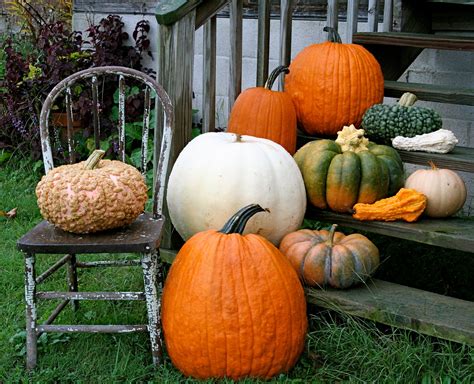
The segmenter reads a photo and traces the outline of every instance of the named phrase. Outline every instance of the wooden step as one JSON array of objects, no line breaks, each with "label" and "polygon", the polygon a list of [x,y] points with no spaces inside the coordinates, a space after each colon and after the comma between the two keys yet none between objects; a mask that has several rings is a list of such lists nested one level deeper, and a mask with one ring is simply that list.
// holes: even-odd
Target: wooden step
[{"label": "wooden step", "polygon": [[321,307],[342,312],[392,326],[415,331],[424,334],[462,343],[474,345],[474,303],[380,280],[375,279],[365,284],[345,290],[306,288],[307,301]]},{"label": "wooden step", "polygon": [[385,83],[385,96],[390,97],[399,97],[406,92],[413,92],[420,100],[454,104],[468,105],[473,106],[474,104],[474,88],[456,88],[429,84],[415,83],[411,83],[396,81],[387,81]]},{"label": "wooden step", "polygon": [[454,217],[443,219],[438,219],[422,218],[416,222],[412,223],[401,221],[388,222],[380,221],[362,221],[354,219],[350,214],[341,214],[319,209],[312,207],[308,207],[305,218],[330,223],[334,223],[363,231],[371,232],[393,237],[446,248],[459,250],[474,253],[474,217]]},{"label": "wooden step", "polygon": [[474,148],[462,147],[456,146],[452,152],[445,154],[439,154],[415,151],[404,151],[398,150],[401,157],[404,162],[408,163],[428,166],[430,161],[434,162],[438,168],[445,168],[457,171],[461,171],[465,172],[474,173]]},{"label": "wooden step", "polygon": [[[430,161],[434,162],[439,168],[446,168],[459,171],[474,173],[474,148],[456,146],[451,153],[443,154],[431,153],[416,151],[406,151],[398,150],[401,157],[404,162],[408,163],[428,166]],[[320,139],[318,138],[300,133],[297,137],[297,148],[301,147],[308,142]]]},{"label": "wooden step", "polygon": [[420,34],[400,32],[368,32],[366,33],[356,33],[353,37],[353,43],[365,45],[378,45],[399,46],[421,48],[426,48],[450,50],[474,51],[474,38],[472,37],[450,35],[432,34]]}]

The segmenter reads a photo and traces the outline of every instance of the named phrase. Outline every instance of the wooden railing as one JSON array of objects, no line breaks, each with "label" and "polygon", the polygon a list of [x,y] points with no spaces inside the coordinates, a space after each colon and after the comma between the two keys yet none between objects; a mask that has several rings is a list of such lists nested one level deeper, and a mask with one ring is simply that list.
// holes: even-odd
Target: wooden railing
[{"label": "wooden railing", "polygon": [[[156,15],[158,23],[158,60],[157,67],[158,81],[166,90],[170,96],[176,112],[174,142],[171,157],[171,166],[178,154],[191,139],[195,31],[203,25],[203,75],[202,128],[203,132],[215,131],[216,99],[216,42],[217,38],[216,23],[216,15],[224,6],[229,6],[230,30],[229,43],[230,47],[229,84],[228,91],[229,111],[240,92],[242,82],[243,0],[226,1],[222,0],[164,0],[159,3]],[[270,0],[258,0],[258,39],[256,85],[263,86],[269,72],[270,16]],[[289,65],[291,57],[292,15],[295,0],[280,0],[280,41],[279,64]],[[346,18],[346,42],[351,42],[353,34],[357,32],[359,13],[359,0],[348,0]],[[378,31],[382,0],[369,0],[365,15],[367,19],[369,31]],[[339,1],[329,0],[327,4],[327,25],[339,29]],[[382,31],[391,31],[393,23],[393,0],[384,0],[383,5],[383,16]],[[169,227],[163,241],[163,248],[171,247],[171,227]]]}]

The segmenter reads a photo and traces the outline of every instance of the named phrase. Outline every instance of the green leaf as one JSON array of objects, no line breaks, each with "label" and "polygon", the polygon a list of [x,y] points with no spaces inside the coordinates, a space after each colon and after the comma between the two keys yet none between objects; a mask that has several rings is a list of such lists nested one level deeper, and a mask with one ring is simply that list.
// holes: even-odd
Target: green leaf
[{"label": "green leaf", "polygon": [[133,122],[131,123],[126,123],[125,126],[125,133],[127,137],[133,139],[137,140],[141,140],[142,138],[143,124],[142,122]]},{"label": "green leaf", "polygon": [[139,148],[135,148],[137,149],[133,150],[130,156],[130,162],[134,167],[139,168],[141,167],[141,149]]},{"label": "green leaf", "polygon": [[192,139],[193,139],[201,134],[201,132],[199,128],[192,128]]},{"label": "green leaf", "polygon": [[111,120],[115,122],[118,122],[119,118],[119,109],[117,105],[114,105],[112,108],[110,116]]},{"label": "green leaf", "polygon": [[0,152],[0,164],[1,164],[7,161],[12,155],[12,153],[3,149]]}]

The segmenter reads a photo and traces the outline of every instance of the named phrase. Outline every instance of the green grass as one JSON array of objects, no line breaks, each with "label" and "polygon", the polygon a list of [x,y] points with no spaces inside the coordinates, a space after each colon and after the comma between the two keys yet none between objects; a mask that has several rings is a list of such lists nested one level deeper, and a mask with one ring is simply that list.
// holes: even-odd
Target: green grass
[{"label": "green grass", "polygon": [[[41,219],[35,201],[34,188],[41,175],[26,162],[16,158],[0,166],[0,210],[19,209],[15,219],[0,218],[0,319],[0,383],[32,382],[37,383],[69,382],[80,383],[154,382],[165,383],[192,383],[197,381],[183,377],[166,357],[164,364],[155,370],[152,366],[148,340],[145,334],[110,335],[72,334],[44,334],[39,343],[39,358],[37,370],[29,376],[25,370],[24,336],[23,261],[22,254],[15,249],[16,240]],[[270,381],[274,383],[333,383],[338,382],[361,383],[472,383],[474,379],[474,348],[385,327],[339,314],[318,311],[310,307],[311,327],[305,352],[293,370]],[[141,323],[145,321],[144,303],[128,302],[107,303],[83,302],[76,316],[67,308],[56,321],[63,323],[75,321],[86,323]],[[140,271],[132,268],[80,271],[79,282],[84,289],[111,290],[117,287],[122,290],[139,290],[142,283]],[[44,289],[56,288],[64,285],[64,276],[59,275],[46,283]],[[40,306],[40,321],[44,319],[55,304],[49,303]],[[55,258],[40,257],[39,268],[43,268]],[[248,379],[244,383],[259,382]]]}]

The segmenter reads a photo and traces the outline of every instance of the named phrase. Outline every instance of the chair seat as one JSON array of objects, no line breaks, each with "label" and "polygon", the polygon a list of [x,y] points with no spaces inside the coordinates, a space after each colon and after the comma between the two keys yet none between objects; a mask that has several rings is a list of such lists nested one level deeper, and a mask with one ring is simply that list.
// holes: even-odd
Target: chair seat
[{"label": "chair seat", "polygon": [[160,219],[154,219],[150,213],[143,213],[129,226],[101,232],[89,234],[75,234],[64,231],[56,227],[47,221],[42,221],[17,241],[17,245],[18,249],[26,253],[72,253],[76,254],[85,253],[117,253],[140,252],[148,252],[159,247],[164,220],[162,216]]}]

